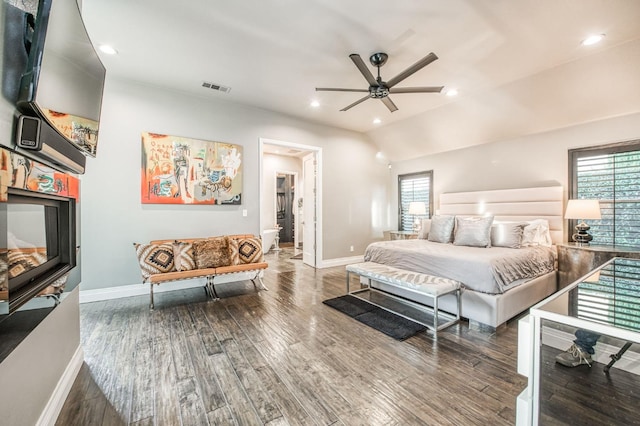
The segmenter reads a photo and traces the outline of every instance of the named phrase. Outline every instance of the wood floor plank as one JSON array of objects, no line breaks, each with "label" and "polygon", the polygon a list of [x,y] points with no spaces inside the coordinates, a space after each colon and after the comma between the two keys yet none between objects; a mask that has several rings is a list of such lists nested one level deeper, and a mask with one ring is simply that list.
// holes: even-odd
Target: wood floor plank
[{"label": "wood floor plank", "polygon": [[260,425],[264,424],[260,420],[245,392],[228,358],[223,354],[209,356],[212,361],[213,370],[217,376],[228,403],[229,409],[238,425]]},{"label": "wood floor plank", "polygon": [[186,337],[186,342],[193,366],[193,370],[194,376],[198,378],[197,383],[199,390],[199,394],[203,401],[205,412],[213,411],[227,404],[224,393],[219,384],[216,376],[213,372],[213,364],[210,357],[206,351],[203,342],[198,334],[191,334]]},{"label": "wood floor plank", "polygon": [[133,424],[152,417],[154,413],[154,369],[149,367],[154,366],[153,357],[153,343],[151,339],[143,339],[137,344],[134,362],[134,372],[130,420]]},{"label": "wood floor plank", "polygon": [[168,339],[154,339],[154,359],[155,363],[154,376],[154,418],[157,425],[171,425],[180,424],[180,414],[179,395],[177,391],[176,378],[176,371],[173,362],[173,358],[171,350],[171,345]]},{"label": "wood floor plank", "polygon": [[176,383],[178,393],[182,425],[187,426],[199,426],[207,424],[207,416],[202,399],[198,392],[197,380],[193,377],[190,377],[185,379],[181,380]]}]

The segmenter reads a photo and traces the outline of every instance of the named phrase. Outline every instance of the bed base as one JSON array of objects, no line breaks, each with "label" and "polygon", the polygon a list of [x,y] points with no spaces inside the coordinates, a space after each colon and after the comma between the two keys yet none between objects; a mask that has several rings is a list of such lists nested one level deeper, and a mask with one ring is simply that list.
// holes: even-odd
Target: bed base
[{"label": "bed base", "polygon": [[[554,271],[513,288],[502,294],[492,295],[464,289],[461,296],[461,316],[472,322],[478,323],[477,327],[494,331],[498,329],[509,320],[555,292],[557,288],[557,271]],[[371,285],[377,289],[409,299],[428,306],[433,306],[431,299],[407,292],[402,289],[375,281]],[[440,298],[439,305],[440,310],[453,314],[457,311],[457,305],[455,297],[451,295],[447,295]]]}]

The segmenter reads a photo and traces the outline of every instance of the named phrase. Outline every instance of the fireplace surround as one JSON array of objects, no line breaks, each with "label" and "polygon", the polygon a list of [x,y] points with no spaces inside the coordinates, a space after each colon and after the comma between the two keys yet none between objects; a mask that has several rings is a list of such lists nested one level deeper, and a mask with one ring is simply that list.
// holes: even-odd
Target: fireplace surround
[{"label": "fireplace surround", "polygon": [[56,170],[11,151],[0,149],[0,322],[32,300],[40,296],[53,298],[55,304],[59,303],[59,297],[63,291],[69,274],[76,266],[76,230],[76,210],[80,184],[76,177]]}]

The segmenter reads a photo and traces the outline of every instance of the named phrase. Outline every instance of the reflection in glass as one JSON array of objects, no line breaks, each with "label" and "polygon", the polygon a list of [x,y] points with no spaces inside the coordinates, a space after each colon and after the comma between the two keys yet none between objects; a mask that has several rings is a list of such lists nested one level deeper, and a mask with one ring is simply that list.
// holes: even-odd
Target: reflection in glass
[{"label": "reflection in glass", "polygon": [[[10,279],[17,277],[43,264],[57,255],[55,247],[48,247],[47,240],[47,225],[56,227],[56,221],[46,221],[45,210],[47,206],[30,204],[11,204],[7,204],[7,221],[8,233],[7,237],[8,257],[8,274]],[[57,230],[53,230],[57,235]]]}]

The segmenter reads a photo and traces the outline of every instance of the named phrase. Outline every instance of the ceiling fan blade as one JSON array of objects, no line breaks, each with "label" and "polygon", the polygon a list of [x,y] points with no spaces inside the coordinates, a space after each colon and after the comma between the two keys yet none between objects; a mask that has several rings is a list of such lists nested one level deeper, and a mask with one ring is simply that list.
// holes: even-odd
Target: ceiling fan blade
[{"label": "ceiling fan blade", "polygon": [[390,88],[389,93],[397,94],[400,93],[440,93],[445,86],[435,86],[433,87],[417,87],[395,88]]},{"label": "ceiling fan blade", "polygon": [[402,81],[411,75],[424,67],[439,58],[432,52],[425,57],[420,60],[402,72],[391,79],[387,82],[387,86],[390,88],[394,86]]},{"label": "ceiling fan blade", "polygon": [[358,54],[352,54],[348,56],[352,59],[352,60],[361,73],[366,79],[370,86],[377,86],[377,82],[373,75],[364,62]]},{"label": "ceiling fan blade", "polygon": [[398,110],[397,106],[395,105],[389,97],[383,97],[385,98],[381,98],[381,100],[390,111],[391,112]]},{"label": "ceiling fan blade", "polygon": [[314,90],[319,91],[325,91],[344,92],[369,92],[369,90],[367,89],[357,89],[337,88],[317,88]]},{"label": "ceiling fan blade", "polygon": [[370,96],[368,95],[364,97],[351,104],[344,108],[339,111],[346,111],[355,106],[363,102],[368,99],[370,99]]}]

